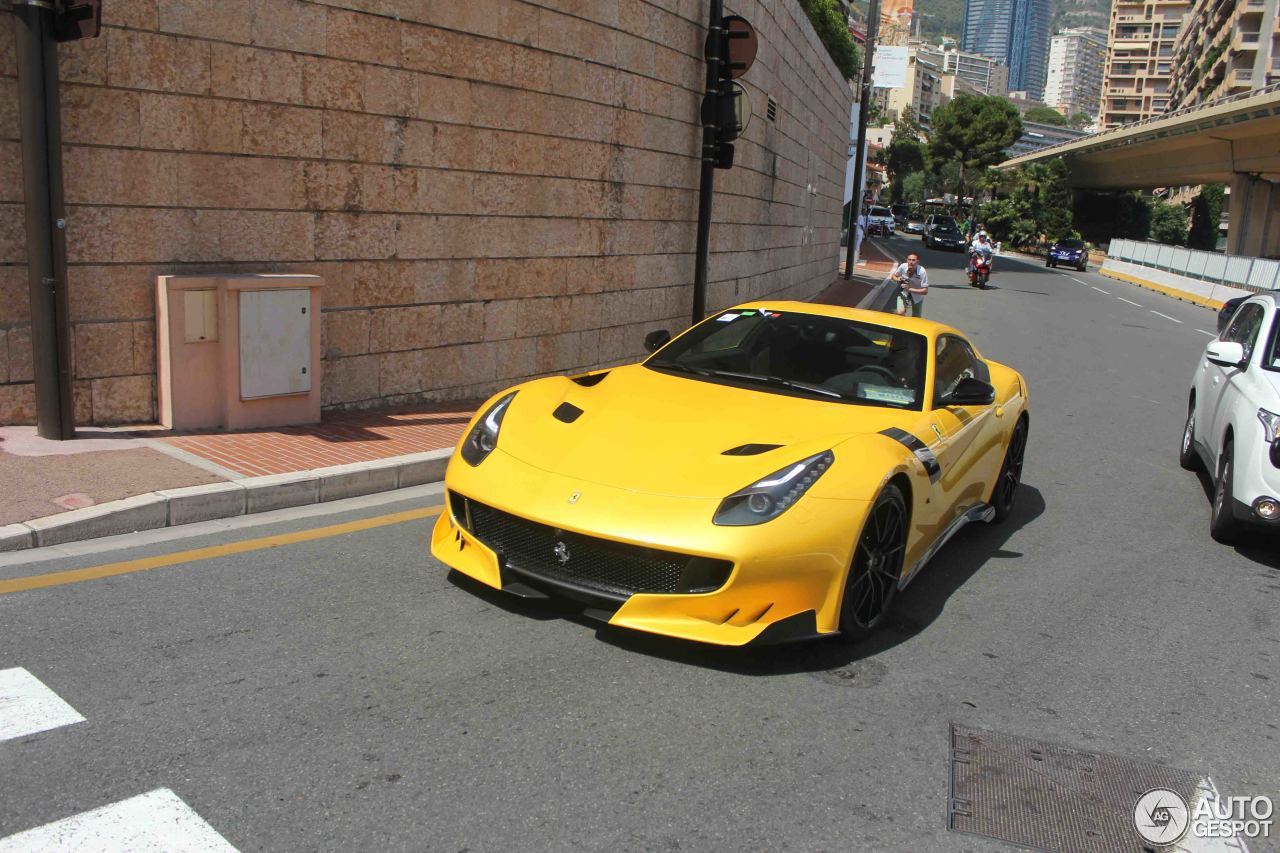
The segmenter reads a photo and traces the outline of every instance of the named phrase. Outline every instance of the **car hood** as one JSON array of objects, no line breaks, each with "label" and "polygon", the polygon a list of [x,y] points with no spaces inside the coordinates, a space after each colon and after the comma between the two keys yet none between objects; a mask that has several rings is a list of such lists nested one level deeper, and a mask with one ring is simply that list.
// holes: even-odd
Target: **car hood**
[{"label": "car hood", "polygon": [[[805,457],[830,449],[853,435],[878,432],[901,423],[908,412],[881,407],[839,403],[757,391],[659,372],[636,364],[610,370],[597,384],[585,387],[566,377],[543,378],[520,387],[503,420],[497,449],[532,466],[582,481],[646,493],[688,497],[723,497]],[[749,445],[779,445],[760,453]]]}]

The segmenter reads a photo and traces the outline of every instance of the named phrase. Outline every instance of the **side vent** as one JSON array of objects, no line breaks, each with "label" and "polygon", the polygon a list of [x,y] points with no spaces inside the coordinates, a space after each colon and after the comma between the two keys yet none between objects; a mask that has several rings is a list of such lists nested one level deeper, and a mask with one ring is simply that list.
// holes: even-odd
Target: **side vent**
[{"label": "side vent", "polygon": [[772,96],[768,96],[767,101],[767,106],[766,110],[767,118],[770,122],[776,122],[777,118],[778,105],[776,100]]},{"label": "side vent", "polygon": [[777,444],[744,444],[724,451],[723,450],[722,455],[737,456],[750,456],[762,454],[778,448],[782,446]]},{"label": "side vent", "polygon": [[553,415],[556,419],[566,423],[573,423],[583,414],[583,410],[567,402],[563,402],[554,410]]},{"label": "side vent", "polygon": [[572,381],[581,386],[588,387],[592,387],[598,384],[608,375],[610,371],[603,371],[601,372],[586,374],[570,377]]}]

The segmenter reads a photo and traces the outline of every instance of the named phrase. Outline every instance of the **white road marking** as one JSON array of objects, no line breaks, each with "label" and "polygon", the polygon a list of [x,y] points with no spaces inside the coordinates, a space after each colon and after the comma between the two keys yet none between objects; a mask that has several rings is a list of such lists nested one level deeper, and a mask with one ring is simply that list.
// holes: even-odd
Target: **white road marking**
[{"label": "white road marking", "polygon": [[0,669],[0,742],[84,721],[85,718],[33,675],[23,668]]},{"label": "white road marking", "polygon": [[235,849],[179,797],[168,789],[158,789],[151,792],[25,831],[0,840],[0,853],[57,853],[92,850],[98,853],[123,853],[137,851],[160,853],[237,853]]},{"label": "white road marking", "polygon": [[1153,309],[1151,309],[1151,313],[1181,325],[1182,321],[1164,314]]},{"label": "white road marking", "polygon": [[1198,329],[1194,330],[1209,337],[1217,337],[1214,333],[1204,330]]},{"label": "white road marking", "polygon": [[1074,281],[1083,285],[1090,286],[1086,281],[1080,279],[1073,276],[1066,276]]},{"label": "white road marking", "polygon": [[1089,285],[1092,289],[1104,294],[1110,295],[1109,292],[1095,286]]},{"label": "white road marking", "polygon": [[1119,300],[1138,307],[1142,307],[1140,303],[1134,302],[1123,297],[1117,297]]}]

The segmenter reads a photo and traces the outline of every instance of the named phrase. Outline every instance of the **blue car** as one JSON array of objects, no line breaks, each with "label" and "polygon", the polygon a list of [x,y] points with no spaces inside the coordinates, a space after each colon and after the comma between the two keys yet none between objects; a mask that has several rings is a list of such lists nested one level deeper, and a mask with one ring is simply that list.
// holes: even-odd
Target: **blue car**
[{"label": "blue car", "polygon": [[1082,272],[1087,270],[1088,254],[1082,241],[1073,239],[1065,239],[1054,243],[1050,248],[1046,258],[1046,267],[1056,268],[1059,264],[1071,266]]}]

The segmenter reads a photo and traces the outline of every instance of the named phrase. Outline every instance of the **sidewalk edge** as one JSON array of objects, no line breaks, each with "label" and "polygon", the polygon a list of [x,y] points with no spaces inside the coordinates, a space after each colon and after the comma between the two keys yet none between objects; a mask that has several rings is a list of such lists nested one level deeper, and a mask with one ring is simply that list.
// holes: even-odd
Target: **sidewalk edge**
[{"label": "sidewalk edge", "polygon": [[370,461],[260,477],[243,477],[237,480],[146,493],[85,508],[0,527],[0,552],[18,551],[83,540],[325,502],[422,485],[442,480],[453,448],[448,448]]}]

